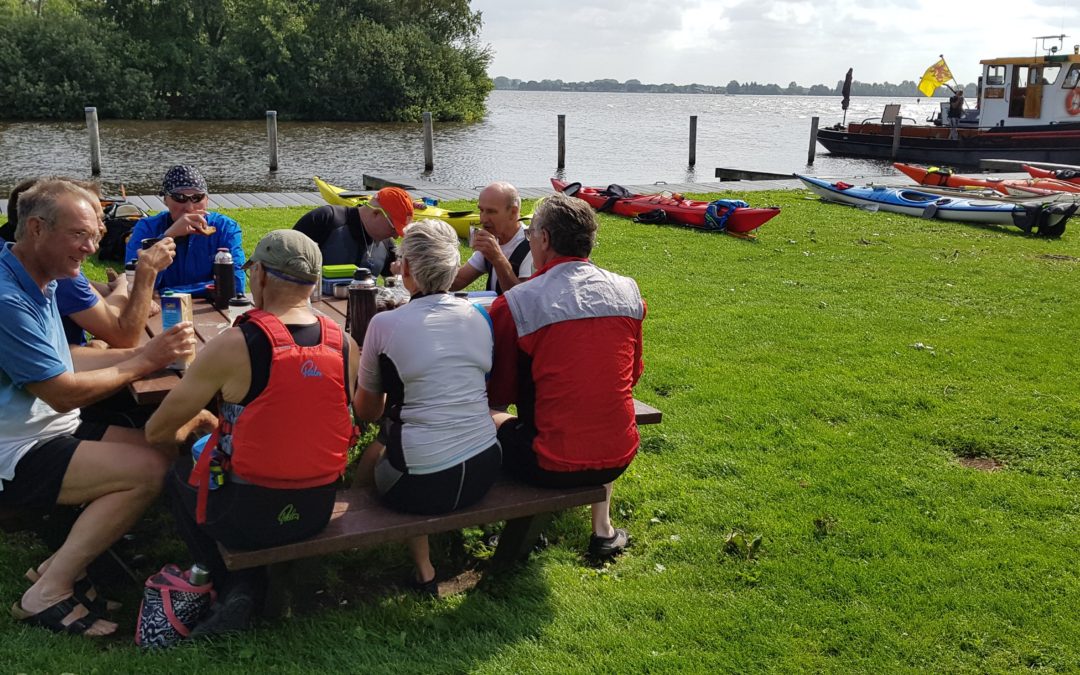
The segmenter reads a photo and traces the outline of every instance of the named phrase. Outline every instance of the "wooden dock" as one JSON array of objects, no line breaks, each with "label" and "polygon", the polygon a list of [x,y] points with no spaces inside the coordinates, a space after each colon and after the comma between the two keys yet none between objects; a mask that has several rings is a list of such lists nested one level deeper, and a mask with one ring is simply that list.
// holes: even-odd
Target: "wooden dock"
[{"label": "wooden dock", "polygon": [[[779,179],[675,183],[660,182],[624,186],[634,193],[652,194],[664,191],[683,193],[721,193],[803,189],[803,184],[795,177]],[[210,209],[303,207],[309,209],[326,204],[318,192],[262,192],[258,193],[210,193]],[[433,184],[428,188],[421,179],[412,183],[421,186],[408,190],[413,197],[437,199],[441,202],[460,200],[476,201],[482,188],[462,188]],[[878,175],[830,177],[858,184],[872,182],[878,185],[915,187],[905,175]],[[159,195],[128,196],[128,200],[149,212],[156,212],[166,209]],[[554,193],[552,187],[518,187],[519,193],[524,199],[537,199]],[[1028,178],[1027,173],[1002,173],[995,176],[1002,178]],[[0,214],[6,214],[6,197],[0,201]],[[358,191],[351,194],[374,194],[374,190]]]}]

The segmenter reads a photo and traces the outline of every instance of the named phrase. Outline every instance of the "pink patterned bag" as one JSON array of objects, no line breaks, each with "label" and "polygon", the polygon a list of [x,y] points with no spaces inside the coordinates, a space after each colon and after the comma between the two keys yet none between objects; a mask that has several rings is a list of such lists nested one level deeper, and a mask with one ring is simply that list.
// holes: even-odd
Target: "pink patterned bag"
[{"label": "pink patterned bag", "polygon": [[135,643],[145,648],[166,647],[173,646],[188,636],[193,628],[205,617],[215,598],[215,594],[210,582],[200,585],[192,585],[188,580],[189,573],[172,564],[168,564],[146,580],[143,599],[140,606],[135,638]]}]

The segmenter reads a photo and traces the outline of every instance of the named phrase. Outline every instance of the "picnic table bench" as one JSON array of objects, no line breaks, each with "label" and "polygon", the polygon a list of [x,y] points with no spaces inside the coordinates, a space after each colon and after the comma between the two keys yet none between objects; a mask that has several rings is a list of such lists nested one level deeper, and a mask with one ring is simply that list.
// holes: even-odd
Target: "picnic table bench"
[{"label": "picnic table bench", "polygon": [[[556,489],[536,487],[503,476],[478,503],[466,508],[440,515],[412,515],[393,510],[383,505],[370,487],[351,487],[340,491],[329,524],[322,532],[304,541],[258,550],[231,550],[218,544],[227,568],[234,570],[266,565],[270,568],[270,584],[267,606],[270,613],[280,614],[287,611],[289,590],[302,586],[313,576],[308,568],[299,573],[293,563],[334,553],[408,539],[415,536],[436,534],[506,520],[492,560],[493,568],[502,569],[526,559],[543,530],[557,512],[602,501],[605,496],[604,486]],[[662,412],[635,399],[636,420],[639,425],[660,423]]]},{"label": "picnic table bench", "polygon": [[[231,550],[219,545],[226,567],[235,570],[269,565],[271,584],[267,607],[278,614],[287,608],[288,589],[301,587],[312,575],[305,571],[301,573],[295,564],[333,553],[501,521],[507,521],[492,559],[495,567],[504,567],[526,558],[542,530],[557,512],[602,501],[606,493],[602,486],[565,489],[540,488],[502,477],[481,501],[470,507],[438,516],[422,516],[401,513],[383,506],[370,488],[352,487],[340,491],[329,523],[322,532],[304,541],[258,550]],[[227,310],[216,310],[206,301],[196,300],[193,306],[193,322],[197,340],[196,351],[230,325],[233,319],[250,307],[234,307]],[[163,371],[132,384],[130,389],[138,403],[158,403],[179,382],[179,375],[172,371]],[[312,305],[314,310],[341,325],[345,322],[348,301],[326,297]],[[661,423],[662,412],[635,399],[636,422],[640,425]],[[160,314],[147,322],[147,331],[152,337],[162,331]]]}]

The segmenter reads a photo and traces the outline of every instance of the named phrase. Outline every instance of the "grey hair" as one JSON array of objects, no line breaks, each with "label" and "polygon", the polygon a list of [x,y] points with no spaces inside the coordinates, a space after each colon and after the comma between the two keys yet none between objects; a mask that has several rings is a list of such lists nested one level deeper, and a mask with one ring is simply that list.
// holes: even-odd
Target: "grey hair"
[{"label": "grey hair", "polygon": [[551,247],[559,255],[583,258],[588,258],[594,246],[598,224],[594,211],[585,201],[568,196],[562,193],[556,193],[546,198],[535,208],[532,227],[539,227],[548,233]]},{"label": "grey hair", "polygon": [[489,185],[488,188],[493,188],[503,196],[507,198],[507,207],[514,207],[520,210],[521,200],[519,193],[516,187],[509,182],[501,181],[496,181]]},{"label": "grey hair", "polygon": [[27,223],[31,217],[38,217],[45,221],[49,229],[54,229],[58,214],[66,199],[79,200],[89,203],[100,219],[102,212],[99,198],[89,190],[68,179],[53,177],[40,179],[18,196],[18,220],[15,233],[16,242],[23,238]]},{"label": "grey hair", "polygon": [[460,255],[457,235],[449,224],[441,220],[423,219],[412,223],[406,227],[400,246],[402,258],[408,261],[410,272],[420,292],[427,293],[448,291],[456,275],[460,262]]}]

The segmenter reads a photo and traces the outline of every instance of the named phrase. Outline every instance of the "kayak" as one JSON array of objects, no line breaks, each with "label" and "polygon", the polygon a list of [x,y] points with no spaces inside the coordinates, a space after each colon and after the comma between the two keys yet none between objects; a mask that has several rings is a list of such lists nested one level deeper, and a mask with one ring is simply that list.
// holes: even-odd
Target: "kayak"
[{"label": "kayak", "polygon": [[911,178],[917,183],[924,185],[963,188],[967,187],[980,188],[990,188],[1006,194],[1021,196],[1029,196],[1033,195],[1046,196],[1059,192],[1080,192],[1080,185],[1073,185],[1067,182],[1045,177],[1022,179],[979,178],[956,175],[951,169],[940,167],[923,168],[901,163],[894,163],[893,166]]},{"label": "kayak", "polygon": [[[780,213],[780,207],[750,208],[744,202],[736,203],[718,199],[719,222],[711,217],[711,223],[706,223],[706,211],[713,202],[687,199],[677,193],[647,195],[630,193],[619,186],[611,186],[607,188],[585,187],[552,177],[551,183],[555,190],[584,200],[599,211],[610,211],[616,214],[629,217],[649,216],[649,222],[670,222],[710,231],[725,231],[736,235],[751,232]],[[660,219],[653,221],[653,217]]]},{"label": "kayak", "polygon": [[[414,201],[414,219],[434,218],[445,221],[451,225],[459,237],[467,240],[469,235],[469,227],[480,227],[480,214],[472,210],[450,211],[418,201]],[[315,176],[314,181],[323,199],[329,204],[341,206],[358,206],[370,200],[371,194],[358,194],[330,184]]]},{"label": "kayak", "polygon": [[856,186],[841,182],[831,183],[824,180],[796,174],[803,183],[823,200],[920,217],[972,223],[1013,225],[1028,233],[1035,231],[1039,235],[1057,237],[1064,232],[1066,221],[1077,211],[1077,203],[1027,203],[1021,204],[975,198],[944,196],[914,189],[896,188],[877,185]]},{"label": "kayak", "polygon": [[1072,169],[1056,169],[1050,170],[1026,165],[1022,166],[1033,178],[1051,178],[1067,182],[1075,185],[1080,186],[1080,170]]}]

